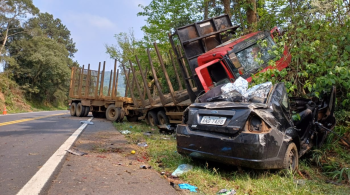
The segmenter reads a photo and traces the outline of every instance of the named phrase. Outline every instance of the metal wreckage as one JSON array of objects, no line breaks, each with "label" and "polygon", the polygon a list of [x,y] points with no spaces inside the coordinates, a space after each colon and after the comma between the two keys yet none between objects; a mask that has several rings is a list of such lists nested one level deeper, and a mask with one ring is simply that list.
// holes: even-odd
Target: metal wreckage
[{"label": "metal wreckage", "polygon": [[335,86],[331,89],[329,94],[323,94],[322,99],[314,97],[310,99],[297,97],[288,97],[284,83],[273,84],[269,82],[254,86],[248,90],[248,83],[245,79],[239,78],[233,83],[217,86],[198,98],[196,103],[191,104],[185,111],[183,118],[183,123],[178,125],[176,130],[177,140],[177,149],[180,154],[187,155],[191,157],[221,162],[233,165],[257,169],[298,169],[298,159],[314,146],[321,146],[329,133],[323,129],[333,129],[335,125],[334,109],[335,103]]}]

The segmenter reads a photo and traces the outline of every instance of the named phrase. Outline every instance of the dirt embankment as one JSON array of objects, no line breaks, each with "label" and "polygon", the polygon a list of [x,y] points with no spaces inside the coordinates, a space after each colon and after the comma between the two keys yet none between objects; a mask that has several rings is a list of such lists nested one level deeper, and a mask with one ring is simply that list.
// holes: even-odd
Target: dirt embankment
[{"label": "dirt embankment", "polygon": [[6,105],[7,113],[24,112],[28,112],[32,111],[32,109],[30,105],[28,105],[20,88],[15,82],[9,79],[6,75],[2,74],[0,74],[0,114],[2,114]]}]

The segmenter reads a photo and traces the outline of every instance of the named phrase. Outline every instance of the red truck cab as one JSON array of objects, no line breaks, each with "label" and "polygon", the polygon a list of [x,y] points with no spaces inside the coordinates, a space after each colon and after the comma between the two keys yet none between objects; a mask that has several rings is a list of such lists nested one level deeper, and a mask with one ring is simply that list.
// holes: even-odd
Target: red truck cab
[{"label": "red truck cab", "polygon": [[[248,34],[239,38],[227,41],[211,50],[201,55],[197,58],[198,66],[195,70],[205,92],[209,91],[212,87],[222,84],[235,81],[235,79],[241,76],[250,82],[252,81],[251,75],[260,72],[264,72],[268,69],[276,68],[281,70],[287,67],[291,61],[291,57],[288,51],[287,47],[285,47],[284,52],[280,59],[276,61],[276,67],[269,66],[268,62],[276,58],[275,54],[269,52],[276,43],[274,42],[272,33],[278,28],[274,28],[271,32],[262,32],[260,31]],[[264,45],[258,43],[260,41],[266,41]],[[260,60],[256,60],[258,57]]]}]

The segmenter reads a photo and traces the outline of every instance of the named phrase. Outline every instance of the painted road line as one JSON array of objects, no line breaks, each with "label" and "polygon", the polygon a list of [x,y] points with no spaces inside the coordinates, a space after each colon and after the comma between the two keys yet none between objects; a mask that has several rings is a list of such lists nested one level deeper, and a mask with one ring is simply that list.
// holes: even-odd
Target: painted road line
[{"label": "painted road line", "polygon": [[45,111],[31,112],[20,113],[8,114],[4,115],[0,114],[0,117],[5,116],[17,115],[30,114],[40,113],[47,112],[51,112],[64,111],[68,111],[66,110],[54,110],[52,111]]},{"label": "painted road line", "polygon": [[[86,127],[89,124],[85,123],[84,123],[63,143],[60,147],[48,160],[38,171],[24,186],[17,194],[18,195],[37,195],[44,192],[44,188],[50,183],[50,178],[54,176],[54,173],[59,166],[63,161],[64,157],[66,156],[67,152],[66,150],[69,150],[76,140],[80,135]],[[88,120],[89,123],[93,118],[93,117]]]},{"label": "painted road line", "polygon": [[3,126],[13,124],[24,122],[35,120],[39,119],[46,118],[50,117],[55,116],[66,114],[67,113],[59,113],[61,114],[57,114],[44,116],[37,117],[25,119],[12,121],[0,123],[0,126]]}]

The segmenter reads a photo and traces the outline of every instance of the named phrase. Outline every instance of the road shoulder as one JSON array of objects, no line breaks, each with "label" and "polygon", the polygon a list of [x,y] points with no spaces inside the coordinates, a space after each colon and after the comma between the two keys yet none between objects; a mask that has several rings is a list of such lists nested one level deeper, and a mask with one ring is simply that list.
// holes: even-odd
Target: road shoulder
[{"label": "road shoulder", "polygon": [[147,165],[143,160],[130,153],[137,146],[129,144],[123,135],[116,131],[111,123],[101,119],[94,119],[94,125],[90,125],[86,128],[85,132],[81,135],[72,148],[89,154],[82,156],[77,156],[72,154],[68,154],[60,172],[53,181],[47,194],[138,194],[180,194],[173,188],[155,171],[151,169],[140,169],[141,165]]}]

